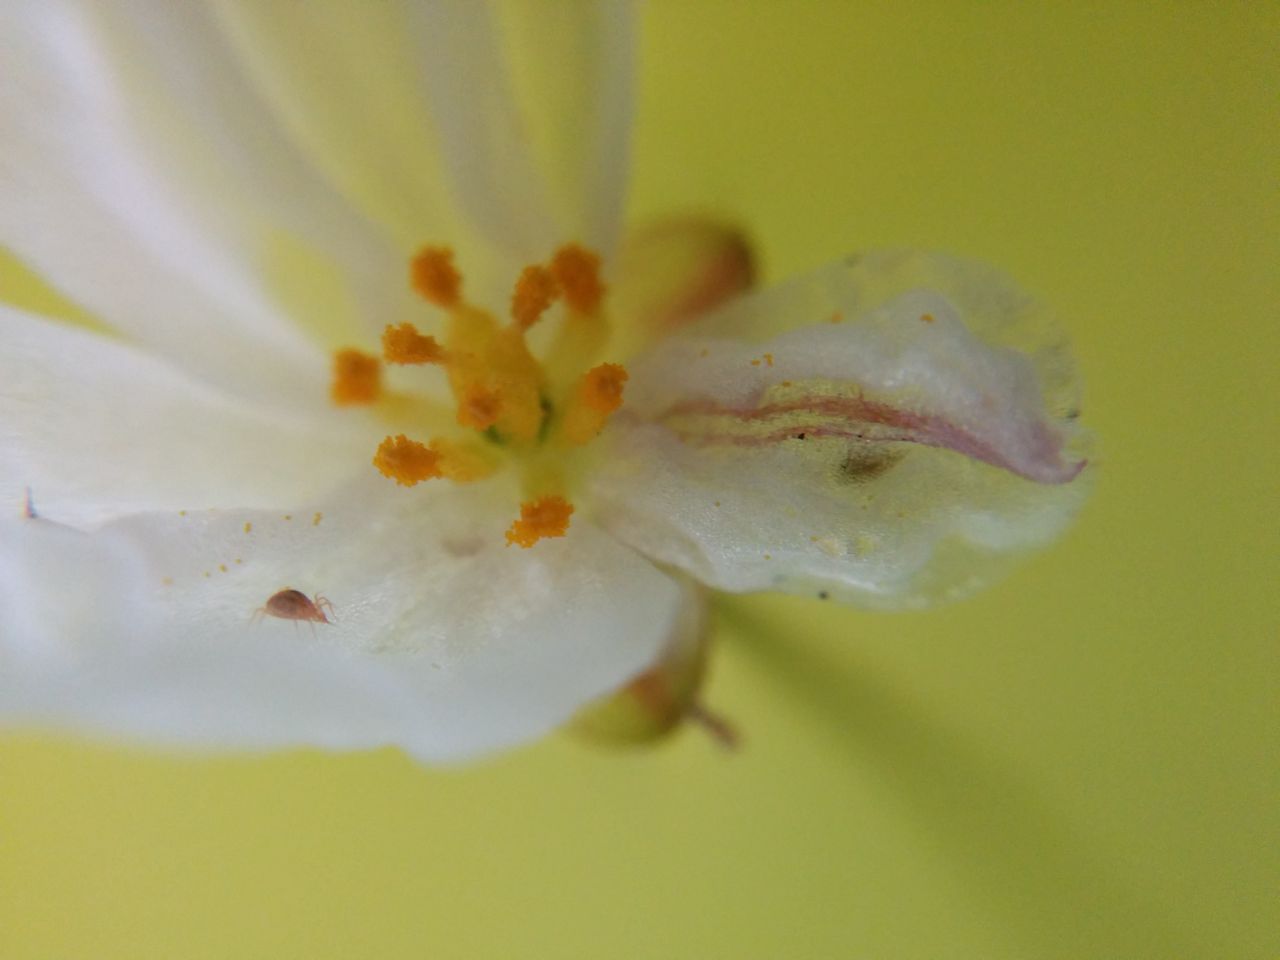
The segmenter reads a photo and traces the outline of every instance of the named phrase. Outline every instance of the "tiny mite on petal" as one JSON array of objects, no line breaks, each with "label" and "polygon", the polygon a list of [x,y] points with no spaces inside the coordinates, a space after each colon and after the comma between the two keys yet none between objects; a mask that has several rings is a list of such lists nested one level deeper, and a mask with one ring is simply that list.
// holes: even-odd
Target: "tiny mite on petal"
[{"label": "tiny mite on petal", "polygon": [[324,611],[333,614],[332,603],[318,593],[313,600],[300,591],[292,588],[285,588],[272,595],[263,606],[256,610],[252,619],[256,621],[265,615],[287,620],[331,623]]}]

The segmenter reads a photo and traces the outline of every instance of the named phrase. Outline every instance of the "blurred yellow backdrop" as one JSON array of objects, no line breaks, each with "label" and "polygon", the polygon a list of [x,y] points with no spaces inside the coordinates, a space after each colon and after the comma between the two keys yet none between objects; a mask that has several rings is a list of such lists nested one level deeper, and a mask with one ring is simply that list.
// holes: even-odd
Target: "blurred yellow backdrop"
[{"label": "blurred yellow backdrop", "polygon": [[976,600],[924,615],[869,616],[803,600],[748,598],[726,603],[710,698],[746,730],[745,750],[725,757],[694,731],[657,750],[614,755],[563,738],[461,771],[424,771],[395,753],[180,759],[23,733],[0,738],[0,958],[462,957],[1258,958],[1280,956],[1277,813],[1277,339],[1277,5],[1270,3],[883,4],[665,1],[647,6],[633,210],[637,218],[690,207],[735,216],[750,228],[775,279],[855,249],[896,244],[942,248],[996,262],[1058,307],[1073,332],[1087,383],[1086,418],[1102,439],[1097,495],[1067,540]]}]

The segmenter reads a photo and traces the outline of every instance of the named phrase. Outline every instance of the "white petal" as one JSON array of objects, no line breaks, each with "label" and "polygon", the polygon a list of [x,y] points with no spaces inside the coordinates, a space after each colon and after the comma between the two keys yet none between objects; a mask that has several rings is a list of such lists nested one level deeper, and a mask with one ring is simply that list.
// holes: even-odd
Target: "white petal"
[{"label": "white petal", "polygon": [[94,641],[125,628],[146,630],[152,624],[146,619],[148,586],[143,562],[131,545],[115,536],[89,534],[43,519],[21,519],[16,511],[0,518],[0,678],[0,683],[56,684],[58,679],[92,659]]},{"label": "white petal", "polygon": [[426,241],[455,242],[456,214],[445,172],[441,147],[430,122],[431,104],[423,84],[415,36],[414,4],[394,1],[355,5],[344,0],[321,0],[301,6],[248,0],[218,0],[216,14],[249,85],[268,102],[279,123],[334,183],[380,223],[386,223],[405,251]]},{"label": "white petal", "polygon": [[1067,335],[1051,310],[997,269],[980,262],[928,251],[888,250],[863,253],[760,292],[704,319],[691,333],[709,337],[730,337],[755,344],[796,328],[838,319],[845,323],[859,320],[906,293],[926,291],[943,298],[955,308],[970,331],[985,344],[1015,351],[1029,360],[1050,415],[1060,418],[1074,416],[1079,406],[1079,385]]},{"label": "white petal", "polygon": [[[298,139],[310,145],[333,179],[395,229],[403,244],[445,240],[459,248],[469,272],[475,270],[476,242],[491,247],[502,259],[501,272],[544,257],[557,245],[572,238],[608,249],[617,238],[625,193],[631,119],[632,28],[629,4],[611,0],[562,4],[490,4],[461,0],[420,3],[391,2],[355,7],[343,1],[308,4],[304,18],[292,7],[232,0],[219,6],[243,59]],[[482,288],[499,281],[484,276]]]},{"label": "white petal", "polygon": [[[129,613],[104,598],[100,629],[76,640],[76,668],[0,675],[0,715],[18,720],[219,749],[307,745],[347,750],[395,743],[426,761],[454,760],[534,738],[567,720],[576,709],[653,663],[681,615],[687,596],[674,581],[588,523],[575,523],[567,536],[524,550],[504,546],[503,532],[514,506],[499,487],[402,489],[373,480],[326,507],[319,518],[235,511],[185,518],[152,515],[128,518],[93,535],[116,544],[132,544],[144,565],[156,626],[128,630]],[[286,585],[332,600],[334,623],[249,622],[253,611]],[[26,549],[16,552],[19,568],[34,554]],[[28,585],[36,580],[28,567],[18,571]],[[37,585],[58,592],[64,583]]]},{"label": "white petal", "polygon": [[[345,204],[283,132],[261,94],[240,74],[232,51],[203,7],[134,3],[44,3],[32,1],[10,10],[4,42],[6,81],[0,88],[0,138],[8,145],[0,159],[0,241],[104,320],[203,377],[246,394],[278,397],[316,387],[315,344],[283,315],[277,289],[279,251],[308,250],[317,276],[353,301],[344,321],[350,329],[380,325],[404,288],[402,258]],[[345,286],[331,280],[342,269]]]},{"label": "white petal", "polygon": [[545,256],[548,250],[567,240],[579,240],[609,253],[618,238],[628,165],[631,106],[632,37],[629,5],[613,0],[559,4],[483,4],[456,0],[417,7],[422,67],[453,188],[464,209],[489,241],[521,262]]},{"label": "white petal", "polygon": [[317,399],[313,414],[268,408],[214,390],[141,350],[91,333],[51,323],[0,306],[0,503],[18,504],[24,487],[31,488],[40,513],[67,523],[87,523],[132,510],[221,506],[267,506],[320,497],[368,466],[380,429],[362,413],[327,409],[323,397]]},{"label": "white petal", "polygon": [[516,129],[546,181],[562,235],[556,240],[575,239],[609,253],[620,236],[630,161],[630,135],[633,124],[633,83],[635,68],[634,5],[628,0],[575,0],[555,5],[534,1],[495,4],[510,77],[509,94],[518,116]]},{"label": "white petal", "polygon": [[[633,363],[625,408],[612,422],[610,459],[595,478],[609,528],[642,551],[722,589],[825,593],[876,607],[908,606],[968,592],[1005,567],[1010,555],[1053,539],[1069,521],[1086,493],[1080,454],[1085,439],[1074,426],[1075,391],[1064,341],[1043,310],[989,269],[936,257],[884,255],[836,265],[726,309]],[[916,277],[936,280],[941,290],[913,287]]]}]

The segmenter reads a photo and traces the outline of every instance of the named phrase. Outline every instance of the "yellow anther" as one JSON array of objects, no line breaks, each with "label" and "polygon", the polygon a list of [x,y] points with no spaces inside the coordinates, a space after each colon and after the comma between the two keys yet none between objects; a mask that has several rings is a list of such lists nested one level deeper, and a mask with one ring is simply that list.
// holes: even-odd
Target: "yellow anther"
[{"label": "yellow anther", "polygon": [[354,349],[341,349],[334,354],[331,388],[331,399],[337,406],[371,405],[378,400],[381,392],[381,365],[378,358]]},{"label": "yellow anther", "polygon": [[611,414],[621,406],[624,385],[628,378],[625,368],[618,364],[606,363],[593,368],[583,375],[565,411],[562,429],[564,439],[571,444],[582,445],[594,438],[604,426]]},{"label": "yellow anther", "polygon": [[569,244],[559,249],[552,259],[551,272],[559,286],[566,302],[573,311],[593,315],[599,308],[604,292],[604,287],[600,277],[600,257],[593,252],[577,245]]},{"label": "yellow anther", "polygon": [[448,309],[458,305],[462,278],[453,263],[453,250],[442,247],[425,247],[417,253],[411,261],[410,270],[411,285],[426,300],[438,306]]},{"label": "yellow anther", "polygon": [[522,330],[527,330],[537,322],[559,294],[559,287],[550,270],[537,264],[524,269],[516,284],[511,303],[511,314],[517,326]]},{"label": "yellow anther", "polygon": [[539,539],[565,536],[575,507],[559,495],[551,495],[521,504],[521,515],[506,532],[507,545],[516,544],[523,548],[531,548]]},{"label": "yellow anther", "polygon": [[372,461],[374,466],[385,476],[404,486],[412,486],[422,481],[444,476],[440,463],[441,457],[438,452],[419,442],[412,440],[401,434],[393,438],[389,436],[382,441]]},{"label": "yellow anther", "polygon": [[434,364],[443,362],[445,355],[443,349],[433,337],[421,334],[412,324],[405,322],[396,327],[389,325],[385,328],[382,338],[383,357],[387,362],[405,365]]}]

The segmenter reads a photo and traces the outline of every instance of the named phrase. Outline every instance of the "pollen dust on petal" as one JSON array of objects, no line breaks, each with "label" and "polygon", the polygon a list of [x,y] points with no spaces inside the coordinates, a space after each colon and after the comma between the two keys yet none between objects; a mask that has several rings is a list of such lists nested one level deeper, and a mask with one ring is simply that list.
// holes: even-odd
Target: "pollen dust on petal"
[{"label": "pollen dust on petal", "polygon": [[389,363],[404,365],[439,364],[445,360],[444,350],[433,337],[421,334],[411,323],[406,322],[396,326],[388,325],[384,330],[382,338],[383,358]]},{"label": "pollen dust on petal", "polygon": [[522,330],[527,330],[536,323],[559,295],[559,286],[551,271],[541,265],[532,265],[525,268],[518,279],[513,294],[511,304],[511,314],[517,326]]},{"label": "pollen dust on petal", "polygon": [[453,264],[454,251],[446,247],[423,247],[412,259],[410,265],[410,278],[412,287],[426,300],[440,307],[451,308],[458,305],[461,287],[461,275]]},{"label": "pollen dust on petal", "polygon": [[595,253],[575,244],[569,244],[560,248],[552,259],[551,272],[561,289],[566,302],[571,309],[587,314],[594,314],[598,309],[604,294],[604,287],[600,277],[600,257]]},{"label": "pollen dust on petal", "polygon": [[440,465],[440,453],[419,442],[411,440],[401,433],[394,438],[389,436],[382,441],[372,461],[375,467],[385,476],[404,486],[412,486],[422,481],[440,477],[444,475]]},{"label": "pollen dust on petal", "polygon": [[561,537],[566,534],[574,508],[567,500],[558,495],[551,495],[521,504],[521,515],[506,532],[507,545],[516,544],[523,548],[530,548],[542,538]]},{"label": "pollen dust on petal", "polygon": [[333,374],[331,386],[331,400],[338,406],[370,405],[378,401],[381,391],[381,364],[378,358],[350,348],[337,351],[333,359]]},{"label": "pollen dust on petal", "polygon": [[585,444],[597,435],[610,417],[622,404],[624,383],[628,380],[628,373],[622,365],[606,362],[593,368],[583,375],[565,413],[563,434],[566,441],[575,445]]}]

